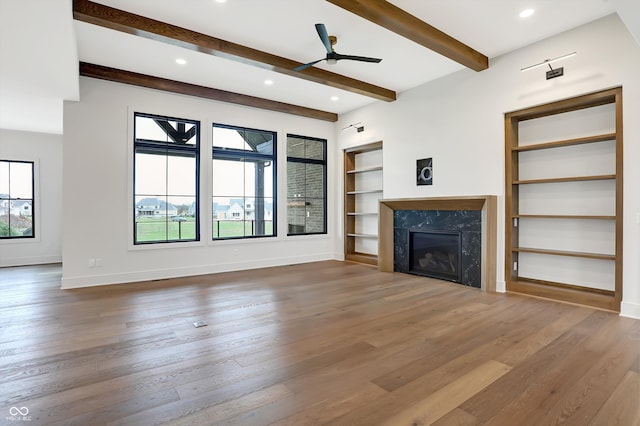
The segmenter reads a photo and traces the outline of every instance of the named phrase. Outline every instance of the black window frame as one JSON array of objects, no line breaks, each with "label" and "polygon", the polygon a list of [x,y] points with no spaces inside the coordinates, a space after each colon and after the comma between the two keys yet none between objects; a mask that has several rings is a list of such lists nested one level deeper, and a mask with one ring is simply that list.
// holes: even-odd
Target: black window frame
[{"label": "black window frame", "polygon": [[[32,198],[29,199],[25,198],[15,198],[11,197],[11,182],[9,182],[9,191],[8,198],[0,198],[0,202],[7,201],[7,211],[9,231],[9,236],[0,236],[0,241],[4,240],[25,239],[36,239],[36,205],[35,182],[35,161],[25,160],[16,160],[0,159],[0,162],[8,163],[9,167],[9,180],[11,176],[10,168],[12,163],[31,164],[31,194]],[[11,201],[31,201],[31,235],[11,235],[10,229],[11,229]]]},{"label": "black window frame", "polygon": [[[242,239],[271,238],[277,237],[277,133],[276,131],[238,126],[219,123],[212,123],[212,154],[211,158],[213,171],[213,160],[221,160],[245,162],[245,160],[249,160],[262,161],[267,160],[271,162],[272,168],[272,233],[269,235],[251,235],[220,237],[214,237],[213,221],[213,217],[210,218],[212,222],[211,237],[212,241],[238,240]],[[271,154],[266,154],[255,151],[216,146],[213,137],[213,128],[219,128],[240,131],[251,131],[269,133],[272,135],[272,150]],[[226,197],[226,195],[215,195],[212,184],[211,199],[210,203],[217,197]],[[249,197],[243,195],[243,207],[246,206],[246,201]],[[253,197],[255,211],[256,197]]]},{"label": "black window frame", "polygon": [[[188,119],[138,112],[134,112],[133,117],[133,235],[133,244],[137,246],[160,244],[183,243],[196,242],[200,241],[200,148],[201,124],[199,120]],[[195,206],[194,210],[195,218],[195,233],[194,238],[186,239],[173,239],[146,241],[137,241],[136,180],[136,155],[138,152],[158,155],[191,157],[195,157]],[[182,122],[192,124],[196,126],[195,143],[194,145],[170,143],[145,139],[137,139],[136,136],[137,117],[141,117],[169,121]],[[167,229],[169,225],[169,215],[166,214],[167,221],[166,222]],[[182,226],[182,222],[178,221],[178,226]],[[170,194],[163,194],[167,197]]]},{"label": "black window frame", "polygon": [[320,142],[322,142],[323,148],[323,158],[322,160],[307,158],[295,157],[287,155],[287,164],[290,162],[306,164],[314,164],[323,166],[323,232],[298,232],[292,233],[288,231],[287,236],[314,235],[324,235],[328,234],[327,213],[327,149],[328,143],[327,139],[311,137],[294,134],[287,134],[287,150],[288,148],[289,138],[294,138]]}]

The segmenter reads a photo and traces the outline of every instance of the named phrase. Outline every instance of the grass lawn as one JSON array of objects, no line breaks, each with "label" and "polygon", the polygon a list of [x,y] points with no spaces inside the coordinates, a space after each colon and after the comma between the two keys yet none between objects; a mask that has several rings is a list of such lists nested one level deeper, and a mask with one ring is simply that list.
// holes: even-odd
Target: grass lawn
[{"label": "grass lawn", "polygon": [[[195,218],[190,217],[186,217],[187,220],[182,222],[167,221],[164,217],[136,217],[136,233],[138,242],[170,241],[181,240],[195,240]],[[216,220],[212,222],[212,238],[221,238],[238,237],[254,235],[252,227],[255,226],[253,221],[235,221],[233,220],[221,221]],[[272,222],[267,222],[265,228],[265,234],[270,235],[272,232]]]},{"label": "grass lawn", "polygon": [[[219,238],[238,237],[256,235],[254,229],[255,225],[253,221],[221,221],[215,220],[212,224],[212,238]],[[268,221],[265,225],[265,235],[271,235],[272,231],[272,223]]]}]

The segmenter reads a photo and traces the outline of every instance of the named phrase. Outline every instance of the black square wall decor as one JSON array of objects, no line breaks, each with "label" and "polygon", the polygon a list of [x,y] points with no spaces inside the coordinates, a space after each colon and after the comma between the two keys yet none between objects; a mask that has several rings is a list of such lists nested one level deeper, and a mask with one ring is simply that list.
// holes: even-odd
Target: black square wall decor
[{"label": "black square wall decor", "polygon": [[417,185],[433,185],[433,165],[432,158],[427,158],[425,159],[417,159],[417,166],[416,170],[417,174]]}]

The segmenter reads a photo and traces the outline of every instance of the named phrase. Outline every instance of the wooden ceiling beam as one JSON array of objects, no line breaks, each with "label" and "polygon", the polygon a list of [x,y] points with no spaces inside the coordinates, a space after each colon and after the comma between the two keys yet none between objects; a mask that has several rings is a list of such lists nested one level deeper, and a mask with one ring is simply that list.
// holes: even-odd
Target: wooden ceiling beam
[{"label": "wooden ceiling beam", "polygon": [[476,71],[481,71],[488,68],[488,58],[481,53],[403,10],[385,0],[326,0],[331,3],[379,25],[465,66]]},{"label": "wooden ceiling beam", "polygon": [[222,58],[228,59],[336,88],[388,102],[396,100],[396,93],[391,90],[314,67],[299,72],[293,70],[302,63],[220,39],[166,23],[86,0],[73,0],[73,13],[74,19],[134,35]]},{"label": "wooden ceiling beam", "polygon": [[290,114],[326,121],[336,122],[338,118],[337,114],[320,110],[265,99],[192,84],[123,70],[88,63],[80,62],[79,75],[83,76],[143,87],[218,101],[236,104]]}]

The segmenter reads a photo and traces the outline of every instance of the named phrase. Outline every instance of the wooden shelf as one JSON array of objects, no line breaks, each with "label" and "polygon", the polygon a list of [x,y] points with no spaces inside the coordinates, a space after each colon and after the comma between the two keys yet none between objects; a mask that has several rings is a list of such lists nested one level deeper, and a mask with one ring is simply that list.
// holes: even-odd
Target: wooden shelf
[{"label": "wooden shelf", "polygon": [[371,172],[378,171],[382,171],[384,167],[380,166],[375,166],[371,167],[359,169],[349,170],[346,171],[347,174],[354,174]]},{"label": "wooden shelf", "polygon": [[[378,213],[371,211],[376,208],[372,205],[377,204],[383,193],[382,188],[372,189],[363,189],[365,182],[359,178],[360,174],[376,172],[375,174],[367,175],[369,187],[381,187],[383,167],[382,162],[382,141],[344,149],[344,247],[345,259],[372,265],[377,265],[377,255],[361,253],[357,250],[374,251],[378,228],[375,222],[378,218]],[[366,217],[372,218],[367,220],[359,219]]]},{"label": "wooden shelf", "polygon": [[582,176],[576,177],[551,178],[528,180],[516,180],[511,183],[515,185],[527,184],[550,183],[575,182],[587,181],[606,180],[616,180],[616,174],[610,174],[608,175]]},{"label": "wooden shelf", "polygon": [[381,193],[384,191],[381,189],[376,189],[374,190],[360,190],[350,191],[346,192],[347,195],[351,195],[368,194],[377,193]]},{"label": "wooden shelf", "polygon": [[514,218],[520,218],[524,219],[529,218],[554,219],[576,219],[599,220],[616,220],[616,216],[596,215],[557,215],[535,214],[515,214],[511,216]]},{"label": "wooden shelf", "polygon": [[377,266],[378,262],[378,256],[373,254],[357,252],[352,252],[354,253],[345,254],[345,261],[351,261],[361,263],[374,266]]},{"label": "wooden shelf", "polygon": [[520,152],[552,148],[599,142],[613,140],[615,141],[616,137],[616,133],[607,133],[607,134],[564,140],[544,143],[520,146],[515,146],[511,148],[514,151]]},{"label": "wooden shelf", "polygon": [[616,260],[616,256],[614,255],[595,253],[568,251],[555,250],[532,248],[512,247],[512,251],[516,252],[525,253],[531,253],[549,255],[564,256],[585,258],[605,260]]},{"label": "wooden shelf", "polygon": [[522,282],[526,282],[532,284],[540,284],[560,288],[570,289],[580,291],[584,291],[611,296],[613,295],[613,291],[594,288],[559,282],[541,280],[532,278],[525,277],[519,276],[518,281]]},{"label": "wooden shelf", "polygon": [[549,281],[536,280],[523,277],[520,277],[511,281],[509,291],[550,299],[560,300],[566,302],[592,306],[597,308],[615,311],[619,310],[619,304],[615,292]]},{"label": "wooden shelf", "polygon": [[363,145],[347,148],[344,151],[345,154],[354,155],[377,150],[381,150],[383,146],[382,141],[377,141],[379,142],[375,142]]},{"label": "wooden shelf", "polygon": [[[623,236],[623,176],[622,87],[609,89],[505,113],[505,278],[507,291],[515,292],[618,311],[622,300]],[[558,226],[577,224],[580,219],[593,222],[581,222],[579,227],[569,227],[567,237],[572,239],[573,247],[582,247],[583,237],[579,229],[603,229],[596,221],[610,221],[613,226],[608,229],[606,237],[615,240],[614,254],[593,253],[525,247],[519,247],[526,242],[520,234],[522,226],[519,219],[557,219],[563,221]],[[615,155],[615,166],[610,174],[532,179],[520,179],[521,164],[529,168],[535,167],[539,170],[556,170],[564,164],[576,164],[576,169],[591,170],[590,163],[594,158],[579,156],[592,144],[600,142],[607,155]],[[615,197],[615,206],[609,205],[609,198],[593,198],[593,211],[615,211],[615,214],[553,214],[553,201],[571,189],[575,194],[567,193],[566,208],[570,209],[582,200],[589,199],[591,190],[595,188],[603,189],[591,182],[611,181],[603,195]],[[534,279],[518,275],[524,264],[533,276],[537,275],[536,268],[542,268],[548,258],[535,259],[525,253],[553,256],[563,256],[584,259],[579,262],[565,262],[558,258],[561,270],[551,273],[551,279],[578,281],[574,284]],[[605,127],[597,133],[570,139],[552,140],[558,129],[555,124],[561,123],[564,135],[573,132],[582,132],[582,124],[589,123],[591,110],[596,114],[607,114]],[[548,134],[551,141],[520,146],[520,140],[526,133],[521,132],[521,123],[529,121],[553,116],[553,124],[543,120],[536,122],[536,131]],[[610,284],[614,291],[602,290],[590,287],[584,275],[602,270],[603,266],[596,261],[607,261],[607,269],[613,264],[613,273]],[[524,203],[545,205],[544,210],[551,214],[529,214],[519,213]],[[549,228],[545,222],[528,222],[524,229],[530,233]],[[536,189],[535,198],[521,185],[540,184]],[[572,113],[578,122],[557,120],[565,113]],[[556,183],[584,182],[574,186],[554,186]],[[546,150],[544,157],[527,154],[529,152]],[[549,240],[543,240],[538,246],[553,245]],[[576,146],[572,152],[556,148]],[[600,110],[591,108],[606,107]]]}]

